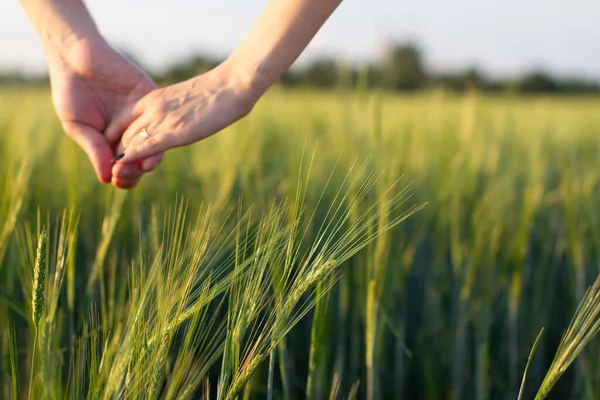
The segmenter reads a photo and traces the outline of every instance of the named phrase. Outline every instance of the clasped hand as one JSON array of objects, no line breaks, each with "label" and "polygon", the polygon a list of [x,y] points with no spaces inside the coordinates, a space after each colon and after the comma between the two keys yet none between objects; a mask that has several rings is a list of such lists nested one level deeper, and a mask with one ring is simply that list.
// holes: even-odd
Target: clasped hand
[{"label": "clasped hand", "polygon": [[[143,174],[152,171],[159,165],[166,150],[196,142],[216,133],[248,114],[258,99],[249,86],[234,79],[235,75],[226,63],[198,77],[160,89],[147,75],[127,59],[109,46],[101,37],[79,39],[65,55],[49,63],[53,103],[64,130],[86,153],[100,181],[124,189],[134,188],[139,182]],[[138,134],[144,127],[150,136],[145,138]],[[124,154],[118,161],[113,162],[114,157]]]}]

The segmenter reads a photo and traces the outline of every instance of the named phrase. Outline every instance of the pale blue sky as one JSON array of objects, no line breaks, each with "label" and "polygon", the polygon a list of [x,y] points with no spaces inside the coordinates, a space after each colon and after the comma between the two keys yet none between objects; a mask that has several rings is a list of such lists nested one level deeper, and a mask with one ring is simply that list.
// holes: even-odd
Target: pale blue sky
[{"label": "pale blue sky", "polygon": [[[331,52],[354,61],[380,55],[385,41],[413,39],[422,45],[428,66],[433,69],[458,68],[474,64],[491,74],[514,74],[539,66],[556,73],[575,75],[596,79],[600,78],[600,0],[506,0],[500,1],[450,0],[345,0],[301,57],[299,63],[321,52]],[[269,0],[87,0],[87,4],[102,32],[114,44],[125,48],[134,54],[149,68],[158,69],[178,59],[200,52],[224,56],[232,50]],[[0,69],[16,69],[30,71],[43,71],[45,65],[40,45],[33,29],[17,0],[2,0],[0,7]]]}]

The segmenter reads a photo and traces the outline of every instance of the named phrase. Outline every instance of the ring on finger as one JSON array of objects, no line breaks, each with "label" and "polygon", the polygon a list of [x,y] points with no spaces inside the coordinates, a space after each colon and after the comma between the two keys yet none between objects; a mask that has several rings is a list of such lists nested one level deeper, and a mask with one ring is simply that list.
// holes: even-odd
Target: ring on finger
[{"label": "ring on finger", "polygon": [[146,128],[144,128],[139,132],[139,136],[140,136],[145,139],[149,138],[150,136],[150,135]]}]

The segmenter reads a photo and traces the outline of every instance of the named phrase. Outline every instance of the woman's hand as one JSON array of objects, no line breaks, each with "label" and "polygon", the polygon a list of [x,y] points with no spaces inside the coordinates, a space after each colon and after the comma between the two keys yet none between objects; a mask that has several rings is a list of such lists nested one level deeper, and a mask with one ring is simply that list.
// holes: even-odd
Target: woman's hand
[{"label": "woman's hand", "polygon": [[[196,142],[215,134],[248,114],[260,96],[241,80],[236,80],[234,75],[225,63],[220,66],[198,77],[160,89],[154,90],[126,109],[112,122],[106,131],[106,135],[110,143],[118,144],[117,151],[125,154],[113,167],[113,175],[120,177],[120,164],[133,162],[158,155],[167,150]],[[150,137],[143,137],[140,133],[145,128]]]},{"label": "woman's hand", "polygon": [[[342,0],[270,0],[264,11],[227,61],[208,73],[184,82],[166,88],[153,91],[123,113],[113,121],[106,132],[109,142],[116,143],[121,138],[117,151],[125,154],[113,169],[113,175],[119,177],[119,164],[135,162],[144,158],[154,156],[168,149],[186,145],[203,139],[218,132],[248,114],[260,97],[290,67]],[[145,129],[150,136],[139,134]]]}]

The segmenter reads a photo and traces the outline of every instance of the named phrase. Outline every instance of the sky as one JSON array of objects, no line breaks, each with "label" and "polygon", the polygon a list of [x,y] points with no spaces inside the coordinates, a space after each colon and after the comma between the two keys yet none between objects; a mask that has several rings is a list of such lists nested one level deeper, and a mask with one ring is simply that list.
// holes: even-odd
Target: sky
[{"label": "sky", "polygon": [[[556,74],[600,80],[600,0],[416,0],[344,0],[303,53],[295,65],[300,65],[322,54],[330,54],[356,63],[380,57],[387,43],[410,41],[420,45],[427,68],[434,71],[451,70],[476,66],[491,76],[516,75],[537,68]],[[87,5],[101,32],[113,45],[132,54],[147,68],[157,71],[197,53],[224,57],[230,53],[251,27],[269,0],[87,0]],[[0,70],[15,70],[36,73],[45,72],[45,63],[40,44],[32,25],[17,0],[3,0],[0,4]]]}]

